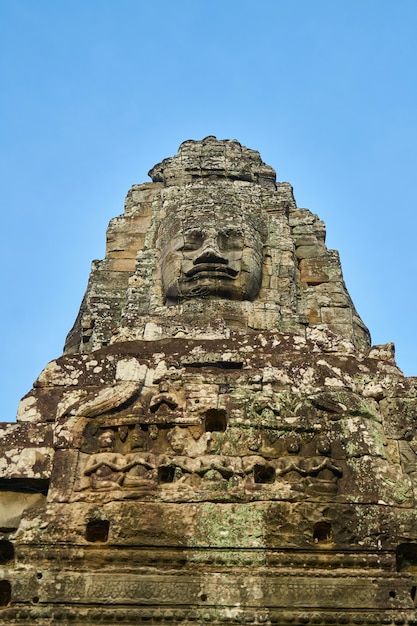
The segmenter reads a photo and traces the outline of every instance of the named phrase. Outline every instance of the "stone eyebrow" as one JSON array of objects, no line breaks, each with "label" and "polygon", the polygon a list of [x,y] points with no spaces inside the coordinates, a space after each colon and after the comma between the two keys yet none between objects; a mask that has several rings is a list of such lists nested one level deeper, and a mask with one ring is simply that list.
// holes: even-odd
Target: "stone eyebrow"
[{"label": "stone eyebrow", "polygon": [[237,226],[231,225],[219,229],[219,234],[226,234],[224,235],[234,234],[243,235],[243,230],[241,226]]},{"label": "stone eyebrow", "polygon": [[199,235],[204,233],[204,230],[198,227],[192,227],[190,228],[184,228],[183,231],[184,236],[189,235],[195,235],[195,234]]}]

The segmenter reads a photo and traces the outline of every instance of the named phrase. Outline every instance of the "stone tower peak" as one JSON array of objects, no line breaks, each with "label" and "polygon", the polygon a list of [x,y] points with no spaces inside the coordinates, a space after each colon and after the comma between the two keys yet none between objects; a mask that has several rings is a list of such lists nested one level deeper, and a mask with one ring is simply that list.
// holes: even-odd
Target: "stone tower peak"
[{"label": "stone tower peak", "polygon": [[344,282],[338,253],[325,246],[325,226],[321,220],[307,209],[297,207],[290,184],[276,181],[275,170],[263,162],[258,152],[245,147],[235,140],[219,140],[210,136],[200,141],[189,140],[182,143],[177,154],[154,166],[149,173],[153,182],[133,186],[127,194],[124,214],[111,220],[108,228],[106,254],[102,261],[94,261],[85,297],[76,321],[67,338],[65,353],[88,352],[115,342],[136,339],[158,339],[181,336],[202,338],[262,330],[297,333],[304,336],[315,329],[327,329],[360,350],[370,346],[369,333],[356,311]]},{"label": "stone tower peak", "polygon": [[208,179],[215,180],[219,178],[244,181],[275,186],[276,176],[275,170],[263,162],[258,151],[249,149],[242,145],[236,140],[219,140],[213,136],[209,136],[200,141],[188,140],[180,145],[177,155],[171,158],[165,159],[150,170],[149,174],[153,182],[161,182],[167,186],[184,184],[193,182],[198,179]]}]

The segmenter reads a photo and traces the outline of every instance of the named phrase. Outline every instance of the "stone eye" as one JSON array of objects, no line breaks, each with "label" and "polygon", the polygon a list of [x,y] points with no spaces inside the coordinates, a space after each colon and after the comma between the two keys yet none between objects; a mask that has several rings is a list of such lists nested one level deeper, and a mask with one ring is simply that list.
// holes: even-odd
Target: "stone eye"
[{"label": "stone eye", "polygon": [[194,230],[187,232],[184,236],[184,242],[183,249],[184,251],[191,250],[196,250],[200,248],[203,244],[204,240],[204,236],[201,230]]},{"label": "stone eye", "polygon": [[227,250],[235,249],[239,249],[243,247],[243,234],[241,230],[230,228],[219,233],[218,238],[218,242],[220,249]]}]

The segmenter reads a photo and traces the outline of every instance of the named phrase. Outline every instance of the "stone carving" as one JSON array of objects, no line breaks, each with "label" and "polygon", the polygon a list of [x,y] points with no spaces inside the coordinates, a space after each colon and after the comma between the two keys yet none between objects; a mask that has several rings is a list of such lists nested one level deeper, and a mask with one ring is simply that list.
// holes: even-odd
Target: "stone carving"
[{"label": "stone carving", "polygon": [[401,464],[403,471],[409,475],[415,498],[417,495],[417,443],[414,437],[414,428],[407,428],[403,434],[403,439],[398,441],[398,448]]},{"label": "stone carving", "polygon": [[357,313],[345,287],[337,253],[326,249],[324,224],[308,210],[297,208],[290,185],[276,181],[274,169],[262,162],[258,152],[243,147],[236,141],[219,141],[211,136],[200,142],[184,141],[176,156],[157,165],[150,172],[153,183],[132,187],[126,199],[125,213],[110,222],[107,238],[106,258],[94,264],[86,294],[76,321],[68,336],[65,354],[90,352],[112,343],[135,339],[151,340],[180,336],[203,338],[226,337],[232,329],[246,332],[246,328],[304,333],[307,328],[330,328],[340,339],[362,349],[370,347],[369,333]]},{"label": "stone carving", "polygon": [[[165,494],[163,498],[178,501],[219,499],[223,501],[241,499],[304,499],[310,494],[317,498],[330,496],[338,494],[338,481],[344,474],[343,468],[331,458],[331,445],[329,439],[322,434],[307,444],[300,435],[293,432],[283,438],[279,435],[272,439],[266,448],[266,442],[259,431],[253,431],[248,437],[236,439],[236,432],[227,427],[223,432],[223,423],[208,420],[199,426],[174,425],[177,413],[162,413],[161,431],[154,423],[147,426],[145,431],[139,424],[117,427],[120,434],[118,452],[115,451],[116,434],[114,430],[103,430],[97,437],[98,451],[88,455],[84,461],[83,475],[90,479],[88,484],[81,480],[82,487],[76,486],[73,499],[83,499],[78,493],[90,489],[94,491],[119,491],[119,497],[124,497],[122,492],[126,489],[130,490],[129,498],[153,497],[157,499],[168,487],[170,495]],[[151,420],[156,415],[155,406],[159,407],[162,394],[158,394],[150,400]],[[219,432],[204,431],[205,425],[210,428],[219,427]],[[168,397],[170,404],[177,405],[171,393]],[[213,418],[214,408],[207,412]],[[235,446],[231,446],[231,440],[235,440]],[[174,487],[181,491],[175,492]]]},{"label": "stone carving", "polygon": [[119,454],[113,452],[115,437],[115,432],[108,430],[99,435],[100,452],[91,456],[84,471],[85,476],[89,476],[91,488],[95,490],[109,490],[119,488],[123,480],[124,462],[123,455]]},{"label": "stone carving", "polygon": [[168,213],[161,225],[159,235],[159,244],[161,259],[161,270],[164,295],[167,303],[175,303],[187,298],[219,297],[234,300],[253,300],[260,291],[263,259],[262,244],[262,234],[258,225],[250,215],[241,215],[239,211],[223,207],[219,199],[219,205],[211,207],[203,222],[198,214],[184,210],[176,212],[175,217]]},{"label": "stone carving", "polygon": [[415,626],[417,589],[416,450],[417,380],[404,377],[395,364],[393,344],[371,347],[369,333],[358,315],[345,286],[337,253],[326,248],[324,224],[312,212],[297,207],[289,184],[276,181],[274,169],[262,162],[259,154],[234,141],[207,139],[182,143],[177,155],[155,166],[150,173],[153,182],[134,186],[127,195],[124,214],[110,221],[105,260],[95,261],[80,312],[68,338],[63,356],[49,363],[20,404],[17,423],[0,425],[0,622],[66,623],[231,624],[391,624]]},{"label": "stone carving", "polygon": [[71,407],[71,413],[75,415],[81,415],[85,417],[93,417],[114,409],[130,400],[139,391],[143,384],[146,373],[146,367],[140,366],[135,358],[123,359],[118,362],[116,366],[115,383],[110,387],[105,387],[99,390],[97,394],[93,398],[86,401],[82,401]]},{"label": "stone carving", "polygon": [[127,455],[123,470],[125,474],[123,481],[123,486],[129,488],[145,488],[152,489],[156,480],[156,464],[154,455],[147,452],[149,444],[149,439],[140,427],[136,426],[131,437],[131,452]]},{"label": "stone carving", "polygon": [[307,491],[316,494],[337,494],[337,482],[339,478],[343,476],[343,469],[336,464],[330,457],[331,449],[331,444],[327,437],[322,436],[317,439],[316,446],[316,451],[319,456],[313,457],[307,460],[306,466],[307,486]]}]

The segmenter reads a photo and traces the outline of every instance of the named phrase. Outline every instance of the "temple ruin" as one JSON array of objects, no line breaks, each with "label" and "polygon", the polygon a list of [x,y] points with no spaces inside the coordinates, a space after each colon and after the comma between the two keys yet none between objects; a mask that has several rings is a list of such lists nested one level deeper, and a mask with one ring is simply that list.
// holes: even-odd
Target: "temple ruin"
[{"label": "temple ruin", "polygon": [[124,213],[109,222],[105,259],[93,262],[87,290],[61,357],[48,364],[20,403],[16,423],[0,423],[0,622],[11,624],[96,624],[201,625],[245,624],[289,626],[337,624],[417,625],[417,442],[416,437],[417,379],[405,377],[396,365],[393,345],[374,346],[345,286],[338,253],[325,247],[325,224],[307,209],[297,207],[290,184],[277,182],[274,169],[262,161],[259,153],[234,141],[209,137],[199,141],[185,141],[175,157],[165,159],[149,172],[152,182],[133,186],[127,194]]}]

